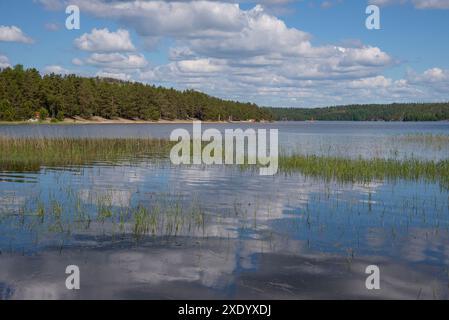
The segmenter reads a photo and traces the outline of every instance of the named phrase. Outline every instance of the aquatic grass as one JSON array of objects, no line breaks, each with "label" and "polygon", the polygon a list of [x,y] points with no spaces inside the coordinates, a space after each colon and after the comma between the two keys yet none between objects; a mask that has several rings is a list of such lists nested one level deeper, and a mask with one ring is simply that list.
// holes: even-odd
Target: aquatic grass
[{"label": "aquatic grass", "polygon": [[143,235],[149,232],[152,221],[150,214],[150,213],[147,208],[143,207],[144,206],[139,206],[139,207],[135,209],[133,213],[134,219],[133,232],[134,236],[138,239]]},{"label": "aquatic grass", "polygon": [[43,224],[45,217],[45,207],[43,203],[42,202],[38,202],[37,206],[36,215],[39,219],[41,224],[42,222]]},{"label": "aquatic grass", "polygon": [[147,235],[156,236],[171,236],[176,237],[180,234],[191,234],[200,229],[204,234],[205,222],[205,213],[201,208],[197,202],[191,202],[187,208],[183,208],[183,199],[173,199],[175,202],[168,204],[160,203],[159,201],[148,207],[141,205],[130,208],[132,227],[132,233],[134,238],[138,241]]},{"label": "aquatic grass", "polygon": [[107,195],[100,196],[98,197],[97,202],[97,217],[99,221],[103,222],[107,219],[113,217],[112,204],[112,198],[110,194],[105,194]]},{"label": "aquatic grass", "polygon": [[416,181],[422,180],[434,183],[438,181],[444,188],[449,188],[449,160],[435,161],[430,161],[414,159],[399,160],[393,159],[361,159],[363,158],[353,159],[341,158],[337,157],[297,155],[281,156],[279,160],[279,167],[282,172],[299,172],[307,176],[311,176],[324,179],[327,181],[334,180],[345,182],[359,182],[366,183],[374,181],[393,180],[397,180],[402,179]]},{"label": "aquatic grass", "polygon": [[138,242],[145,239],[149,236],[154,237],[173,237],[204,234],[206,221],[205,213],[197,202],[193,202],[177,197],[162,194],[150,203],[145,202],[127,206],[113,206],[107,196],[101,197],[91,205],[85,206],[79,213],[80,200],[79,196],[72,197],[70,192],[66,190],[65,201],[58,201],[52,198],[51,194],[47,197],[30,197],[25,203],[1,212],[0,217],[0,222],[4,227],[7,223],[13,230],[31,232],[40,237],[65,236],[78,232],[82,234],[95,232],[97,234],[109,235],[113,238],[117,236],[124,238],[130,236]]},{"label": "aquatic grass", "polygon": [[391,140],[393,144],[400,146],[405,144],[409,144],[419,148],[423,147],[432,150],[437,150],[439,151],[444,150],[449,151],[449,135],[445,134],[438,134],[416,133],[408,134],[393,136]]},{"label": "aquatic grass", "polygon": [[173,144],[167,140],[144,138],[26,138],[0,137],[0,170],[7,171],[37,171],[43,166],[55,167],[66,166],[85,165],[93,162],[108,161],[113,162],[123,160],[134,160],[140,157],[165,157]]},{"label": "aquatic grass", "polygon": [[407,134],[395,136],[393,136],[393,141],[405,142],[418,143],[422,143],[427,145],[436,144],[449,144],[449,135],[445,134],[434,134],[418,133],[414,133],[412,134]]},{"label": "aquatic grass", "polygon": [[[170,150],[174,143],[167,140],[139,138],[24,138],[0,137],[0,171],[38,171],[42,166],[51,167],[65,167],[87,165],[102,162],[137,161],[141,159],[156,159],[167,158]],[[445,188],[449,188],[449,160],[435,161],[431,160],[407,159],[359,158],[355,159],[329,156],[284,154],[279,157],[279,167],[281,173],[300,172],[305,175],[324,179],[328,181],[333,180],[344,182],[359,182],[366,183],[375,181],[403,179],[417,181],[421,180],[440,184]],[[400,139],[409,139],[413,141],[422,141],[430,144],[434,141],[443,142],[449,141],[449,137],[442,135],[415,135],[411,136],[401,136]],[[256,166],[240,165],[239,169],[243,171],[257,168]],[[100,216],[109,214],[106,209]]]}]

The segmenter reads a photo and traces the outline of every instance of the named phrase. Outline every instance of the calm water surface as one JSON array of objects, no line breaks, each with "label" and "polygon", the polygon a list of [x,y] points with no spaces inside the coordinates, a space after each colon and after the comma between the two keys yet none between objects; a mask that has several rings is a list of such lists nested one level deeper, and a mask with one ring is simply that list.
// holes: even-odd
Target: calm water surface
[{"label": "calm water surface", "polygon": [[[43,298],[47,299],[106,298],[118,299],[261,298],[305,299],[316,298],[378,298],[447,299],[449,295],[449,191],[436,184],[412,181],[377,181],[363,184],[326,181],[297,174],[281,174],[271,177],[258,176],[257,171],[221,166],[176,167],[167,162],[156,162],[150,159],[116,164],[99,163],[67,168],[43,167],[35,172],[0,172],[0,299]],[[443,143],[427,144],[405,137],[418,134],[449,135],[449,123],[336,123],[330,122],[251,124],[255,128],[278,128],[283,151],[353,157],[418,158],[437,160],[449,158],[447,145]],[[0,126],[0,135],[23,136],[145,137],[167,138],[174,128],[190,125],[152,125]],[[74,264],[81,268],[81,290],[74,292],[65,289],[65,267]],[[373,264],[379,266],[381,273],[381,291],[365,289],[365,267]],[[139,233],[138,216],[143,207],[152,212],[146,232]],[[221,124],[203,127],[233,128],[251,125]]]},{"label": "calm water surface", "polygon": [[[409,142],[405,144],[403,140],[397,138],[412,135],[449,135],[449,122],[412,122],[408,123],[390,122],[324,122],[278,122],[266,124],[246,124],[242,123],[222,124],[202,124],[203,130],[210,128],[215,128],[220,130],[240,128],[244,130],[250,128],[258,129],[262,128],[279,130],[279,142],[283,151],[307,154],[333,155],[349,157],[371,157],[398,158],[415,157],[434,160],[449,158],[449,150],[440,145],[428,145]],[[10,126],[0,125],[0,135],[6,136],[45,137],[137,137],[147,137],[168,139],[172,130],[176,128],[183,128],[192,131],[192,124],[104,124],[100,125],[88,124],[86,125],[16,125]]]}]

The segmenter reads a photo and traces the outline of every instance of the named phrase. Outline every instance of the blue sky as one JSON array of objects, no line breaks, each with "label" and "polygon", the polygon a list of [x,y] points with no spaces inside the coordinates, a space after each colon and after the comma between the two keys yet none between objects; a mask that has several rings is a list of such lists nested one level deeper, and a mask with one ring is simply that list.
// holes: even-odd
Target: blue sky
[{"label": "blue sky", "polygon": [[[212,1],[76,0],[1,0],[0,5],[0,68],[18,64],[39,69],[43,73],[75,73],[80,75],[110,77],[184,89],[191,88],[225,98],[255,102],[262,105],[300,107],[310,107],[356,103],[376,103],[410,101],[449,101],[449,0],[342,0],[314,1],[310,0]],[[78,5],[81,13],[81,30],[67,30],[65,7],[70,4]],[[368,30],[365,26],[365,9],[370,4],[379,5],[381,30]]]}]

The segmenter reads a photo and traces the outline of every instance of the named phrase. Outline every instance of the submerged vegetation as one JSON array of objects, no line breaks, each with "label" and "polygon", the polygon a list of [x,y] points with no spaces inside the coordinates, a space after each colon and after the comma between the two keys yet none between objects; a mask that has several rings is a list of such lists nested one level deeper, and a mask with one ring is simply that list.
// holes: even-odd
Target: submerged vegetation
[{"label": "submerged vegetation", "polygon": [[[41,234],[50,233],[69,236],[74,232],[88,234],[93,232],[99,235],[105,235],[113,237],[131,237],[137,241],[148,236],[177,236],[182,235],[203,234],[206,221],[205,213],[197,201],[170,194],[159,194],[156,198],[136,204],[123,204],[119,205],[113,200],[116,190],[92,191],[87,194],[68,187],[61,189],[58,197],[48,193],[45,197],[29,197],[24,205],[8,208],[0,207],[0,223],[6,221],[15,228],[37,231]],[[12,204],[14,199],[10,199]]]}]

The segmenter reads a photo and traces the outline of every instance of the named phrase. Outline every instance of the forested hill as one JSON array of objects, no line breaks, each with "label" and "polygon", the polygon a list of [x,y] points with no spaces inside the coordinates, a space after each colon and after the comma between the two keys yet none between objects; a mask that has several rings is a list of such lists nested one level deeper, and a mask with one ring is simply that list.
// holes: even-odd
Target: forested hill
[{"label": "forested hill", "polygon": [[412,104],[394,104],[382,105],[378,104],[372,105],[354,105],[307,109],[305,108],[266,108],[265,110],[273,115],[274,120],[289,120],[293,121],[316,120],[351,121],[430,121],[449,120],[449,103],[430,103]]},{"label": "forested hill", "polygon": [[36,69],[25,69],[20,64],[12,68],[7,68],[0,71],[0,120],[7,121],[27,120],[38,113],[58,119],[76,116],[87,118],[94,116],[98,116],[110,119],[118,117],[130,119],[155,120],[161,119],[187,119],[194,118],[202,120],[250,120],[269,120],[272,116],[267,110],[259,108],[256,104],[222,100],[193,90],[181,91],[132,82],[125,82],[111,79],[85,78],[72,75],[62,76],[53,74],[41,76]]}]

